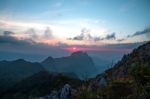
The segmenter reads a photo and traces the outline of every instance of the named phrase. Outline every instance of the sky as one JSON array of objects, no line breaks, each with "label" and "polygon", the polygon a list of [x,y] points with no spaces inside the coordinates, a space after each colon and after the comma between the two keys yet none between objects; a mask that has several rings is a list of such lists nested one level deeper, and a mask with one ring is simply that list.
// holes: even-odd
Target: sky
[{"label": "sky", "polygon": [[41,61],[48,56],[57,57],[67,56],[71,53],[79,50],[85,51],[94,59],[95,63],[99,64],[99,62],[106,64],[112,62],[112,60],[116,61],[120,59],[123,55],[128,53],[143,43],[143,41],[150,41],[150,12],[149,14],[150,6],[150,0],[0,0],[0,60],[12,60],[20,58],[26,59],[30,61]]},{"label": "sky", "polygon": [[146,41],[150,41],[150,0],[0,0],[0,60],[15,60],[20,58],[29,61],[40,62],[50,56],[55,58],[68,56],[72,53],[78,51],[86,51],[93,60],[95,64],[99,71],[106,69],[114,63],[120,60],[124,55],[129,53],[135,48],[141,45]]},{"label": "sky", "polygon": [[20,39],[31,39],[39,43],[45,43],[51,45],[56,45],[60,43],[71,45],[99,45],[117,43],[131,43],[143,41],[149,41],[150,33],[150,19],[149,21],[150,15],[149,11],[150,9],[150,0],[0,0],[0,35],[4,35],[4,31],[10,31],[14,33],[10,35]]}]

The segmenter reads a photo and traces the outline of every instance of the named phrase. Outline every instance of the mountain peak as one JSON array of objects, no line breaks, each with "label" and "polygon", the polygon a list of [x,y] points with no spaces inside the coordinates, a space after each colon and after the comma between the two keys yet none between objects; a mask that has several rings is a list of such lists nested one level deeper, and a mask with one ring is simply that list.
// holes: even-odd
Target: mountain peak
[{"label": "mountain peak", "polygon": [[18,59],[16,60],[14,61],[16,62],[27,62],[23,59]]},{"label": "mountain peak", "polygon": [[48,57],[43,61],[42,62],[42,63],[47,62],[54,61],[54,58],[50,56]]},{"label": "mountain peak", "polygon": [[45,59],[47,60],[53,60],[53,57],[50,56]]},{"label": "mountain peak", "polygon": [[85,52],[81,51],[77,51],[75,52],[74,52],[70,55],[73,56],[82,56],[80,55],[84,56],[88,56],[89,55]]},{"label": "mountain peak", "polygon": [[95,66],[93,61],[91,57],[85,52],[81,51],[78,51],[73,53],[69,56],[57,58],[52,59],[51,57],[48,58],[42,62],[42,64],[47,70],[51,72],[51,71],[56,72],[67,72],[67,73],[69,72],[74,73],[78,76],[82,78],[82,75],[86,75],[85,74],[86,71],[89,75],[92,74],[95,70]]}]

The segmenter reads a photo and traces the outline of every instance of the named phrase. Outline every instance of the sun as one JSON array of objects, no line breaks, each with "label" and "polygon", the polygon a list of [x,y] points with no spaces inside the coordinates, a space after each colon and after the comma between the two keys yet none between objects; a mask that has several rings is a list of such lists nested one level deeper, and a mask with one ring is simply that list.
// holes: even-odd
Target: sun
[{"label": "sun", "polygon": [[63,48],[63,49],[68,51],[71,52],[81,51],[82,49],[82,48],[74,46],[70,46],[72,47]]},{"label": "sun", "polygon": [[78,49],[76,47],[72,47],[72,50],[76,51]]}]

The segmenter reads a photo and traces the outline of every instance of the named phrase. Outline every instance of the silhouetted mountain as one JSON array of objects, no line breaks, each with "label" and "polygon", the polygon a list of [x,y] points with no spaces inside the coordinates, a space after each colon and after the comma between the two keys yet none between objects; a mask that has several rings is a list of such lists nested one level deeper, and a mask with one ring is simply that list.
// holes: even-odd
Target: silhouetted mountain
[{"label": "silhouetted mountain", "polygon": [[56,66],[55,59],[51,57],[46,58],[42,63],[41,63],[45,68],[51,72],[55,72],[56,70]]},{"label": "silhouetted mountain", "polygon": [[41,63],[48,71],[53,72],[72,72],[76,74],[77,75],[82,78],[89,77],[91,74],[92,76],[92,73],[96,71],[95,66],[91,57],[89,56],[88,55],[86,52],[78,51],[79,52],[75,52],[71,54],[72,55],[66,57],[56,58],[49,57],[46,59]]},{"label": "silhouetted mountain", "polygon": [[13,87],[9,90],[4,93],[3,96],[4,97],[8,97],[6,98],[10,97],[12,99],[16,99],[16,97],[23,97],[24,95],[29,96],[42,96],[50,94],[53,90],[57,90],[56,91],[60,89],[66,84],[68,84],[72,86],[72,88],[76,88],[76,87],[81,85],[81,81],[79,79],[73,78],[72,78],[61,73],[51,73],[44,71],[33,75],[33,76],[27,78],[18,83]]},{"label": "silhouetted mountain", "polygon": [[11,61],[0,61],[0,92],[2,92],[2,91],[7,89],[8,88],[9,88],[15,84],[16,83],[24,79],[25,78],[30,76],[41,71],[42,71],[46,70],[41,66],[42,65],[38,63],[34,63],[28,62],[22,59],[17,59],[19,60]]}]

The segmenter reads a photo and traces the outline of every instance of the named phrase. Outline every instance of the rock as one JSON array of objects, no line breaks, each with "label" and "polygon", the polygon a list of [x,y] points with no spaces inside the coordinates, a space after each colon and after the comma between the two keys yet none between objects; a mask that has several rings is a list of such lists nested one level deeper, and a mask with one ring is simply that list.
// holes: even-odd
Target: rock
[{"label": "rock", "polygon": [[72,91],[73,91],[70,85],[69,84],[65,84],[63,88],[61,90],[57,91],[52,91],[50,95],[49,94],[48,99],[71,99],[72,95]]},{"label": "rock", "polygon": [[68,84],[64,85],[64,86],[61,91],[60,95],[60,99],[70,99],[71,97],[71,92],[72,90],[70,85]]}]

